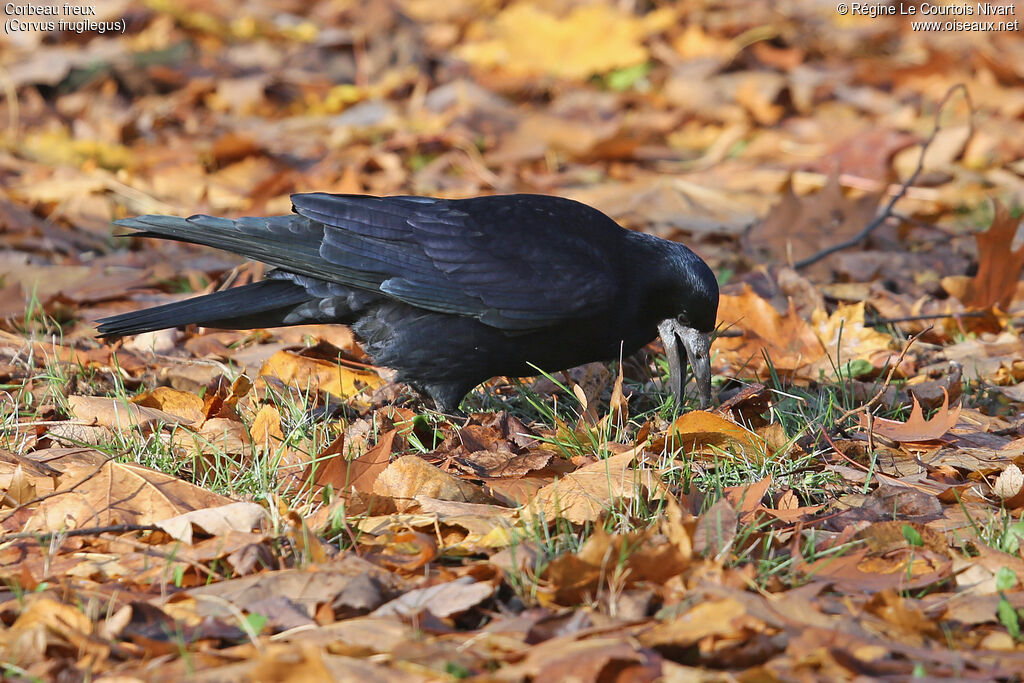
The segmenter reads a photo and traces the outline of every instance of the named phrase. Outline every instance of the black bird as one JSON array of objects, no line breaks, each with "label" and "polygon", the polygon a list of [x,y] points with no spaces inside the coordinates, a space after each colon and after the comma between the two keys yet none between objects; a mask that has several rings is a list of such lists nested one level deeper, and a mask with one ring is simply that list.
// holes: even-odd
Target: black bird
[{"label": "black bird", "polygon": [[660,334],[669,358],[671,391],[681,399],[686,366],[680,342],[693,369],[702,405],[708,406],[711,396],[709,349],[718,306],[718,287],[712,269],[686,246],[620,227],[602,212],[578,202],[552,196],[516,194],[454,200],[409,196],[380,197],[310,193],[292,195],[294,215],[232,220],[202,215],[186,218],[150,215],[116,221],[117,225],[140,230],[133,236],[162,238],[215,247],[274,266],[261,281],[178,302],[102,319],[97,332],[103,337],[116,337],[193,323],[212,328],[240,329],[315,323],[346,323],[376,364],[398,370],[398,378],[433,399],[441,412],[455,413],[464,395],[492,376],[531,376],[539,369],[556,370],[633,353]]}]

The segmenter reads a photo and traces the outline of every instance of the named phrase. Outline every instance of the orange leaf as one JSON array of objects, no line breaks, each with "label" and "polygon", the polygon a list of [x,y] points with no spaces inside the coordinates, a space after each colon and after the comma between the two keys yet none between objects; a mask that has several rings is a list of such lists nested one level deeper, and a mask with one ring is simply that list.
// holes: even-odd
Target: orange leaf
[{"label": "orange leaf", "polygon": [[717,414],[704,411],[691,411],[678,418],[668,430],[668,435],[678,446],[682,446],[688,453],[714,446],[716,454],[731,444],[751,459],[760,460],[767,456],[771,450],[763,437]]},{"label": "orange leaf", "polygon": [[718,317],[726,327],[733,327],[743,331],[743,336],[736,338],[723,337],[718,340],[716,346],[720,353],[724,352],[739,366],[749,365],[753,371],[764,366],[763,352],[767,352],[779,372],[789,373],[822,357],[824,352],[811,326],[800,317],[792,303],[785,315],[780,314],[768,301],[757,294],[745,283],[739,295],[724,295],[720,297]]},{"label": "orange leaf", "polygon": [[344,398],[352,397],[365,387],[376,388],[382,384],[382,380],[375,372],[353,368],[343,364],[304,356],[283,349],[274,354],[260,369],[259,374],[275,376],[285,383],[303,389],[309,388],[316,389]]},{"label": "orange leaf", "polygon": [[[922,409],[916,398],[913,398],[913,406],[910,417],[905,423],[881,418],[875,418],[871,427],[872,433],[902,443],[927,441],[936,440],[940,438],[956,425],[960,415],[961,407],[959,403],[951,409],[948,405],[948,395],[943,389],[944,395],[943,403],[931,420],[925,420]],[[868,419],[863,414],[860,418],[862,427],[868,428]]]},{"label": "orange leaf", "polygon": [[1018,228],[1018,220],[1012,217],[1001,203],[994,199],[994,217],[989,229],[976,235],[979,254],[978,272],[970,282],[968,299],[964,302],[969,308],[986,309],[996,305],[1003,310],[1007,310],[1014,297],[1018,281],[1024,268],[1024,246],[1014,251],[1010,249]]}]

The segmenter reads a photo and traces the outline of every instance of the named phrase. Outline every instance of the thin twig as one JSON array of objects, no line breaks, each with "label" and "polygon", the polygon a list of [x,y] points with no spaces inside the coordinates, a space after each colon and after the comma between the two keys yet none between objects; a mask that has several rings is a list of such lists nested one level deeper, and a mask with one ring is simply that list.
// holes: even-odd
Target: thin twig
[{"label": "thin twig", "polygon": [[41,495],[20,504],[16,506],[0,519],[1,524],[15,515],[18,511],[29,506],[39,503],[49,498],[73,492],[77,488],[99,474],[103,469],[112,459],[105,461],[100,464],[91,472],[83,478],[72,485],[67,489],[52,491],[46,494]]},{"label": "thin twig", "polygon": [[834,253],[856,245],[866,238],[880,225],[893,216],[894,205],[905,196],[910,186],[916,182],[923,170],[926,154],[941,128],[940,117],[947,103],[956,91],[962,90],[970,108],[970,97],[966,87],[962,82],[950,88],[940,102],[935,114],[935,123],[932,131],[922,147],[916,168],[912,174],[901,186],[899,190],[890,200],[884,209],[858,233],[849,239],[826,248],[813,255],[794,263],[793,267],[798,270],[813,264]]},{"label": "thin twig", "polygon": [[891,476],[879,471],[873,471],[869,467],[858,462],[840,450],[824,428],[821,428],[821,434],[834,452],[856,468],[883,481],[901,487],[931,493],[926,487]]},{"label": "thin twig", "polygon": [[952,312],[891,318],[865,319],[865,326],[874,327],[907,322],[911,322],[949,318],[959,319],[962,318],[981,318],[991,314],[986,311],[972,311],[968,312]]},{"label": "thin twig", "polygon": [[860,406],[846,411],[835,420],[836,423],[840,423],[853,416],[859,413],[870,409],[877,402],[881,399],[892,380],[894,374],[908,353],[910,348],[922,335],[931,330],[931,326],[915,336],[909,337],[906,343],[903,347],[898,358],[890,367],[885,379],[874,395],[866,402]]},{"label": "thin twig", "polygon": [[37,539],[41,542],[47,542],[57,537],[97,536],[108,533],[124,533],[142,531],[162,531],[160,526],[147,524],[121,524],[113,525],[72,529],[50,532],[22,532],[7,534],[0,536],[0,544],[15,540],[30,539]]}]

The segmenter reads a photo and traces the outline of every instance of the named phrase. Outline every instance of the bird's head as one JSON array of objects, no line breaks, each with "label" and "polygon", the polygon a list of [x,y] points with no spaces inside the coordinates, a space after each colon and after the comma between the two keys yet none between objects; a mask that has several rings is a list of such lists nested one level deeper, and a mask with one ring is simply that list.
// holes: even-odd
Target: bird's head
[{"label": "bird's head", "polygon": [[657,326],[666,352],[670,373],[670,388],[677,401],[681,405],[686,378],[687,360],[693,372],[702,408],[707,408],[711,403],[710,335],[716,324],[719,295],[717,280],[709,266],[688,248],[678,243],[668,243],[672,245],[667,270],[662,281],[667,288],[665,300],[671,316],[663,319]]}]

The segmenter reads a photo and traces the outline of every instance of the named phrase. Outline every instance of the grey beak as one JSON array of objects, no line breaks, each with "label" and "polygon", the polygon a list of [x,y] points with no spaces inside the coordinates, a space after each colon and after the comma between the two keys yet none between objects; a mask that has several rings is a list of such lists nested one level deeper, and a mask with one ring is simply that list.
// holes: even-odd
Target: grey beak
[{"label": "grey beak", "polygon": [[[701,408],[710,407],[711,400],[710,335],[684,325],[675,319],[671,318],[661,322],[658,328],[668,359],[670,374],[670,389],[680,406],[683,398],[683,389],[686,383],[686,372],[687,358],[693,371],[700,399]],[[685,350],[685,358],[680,348],[680,341]]]}]

